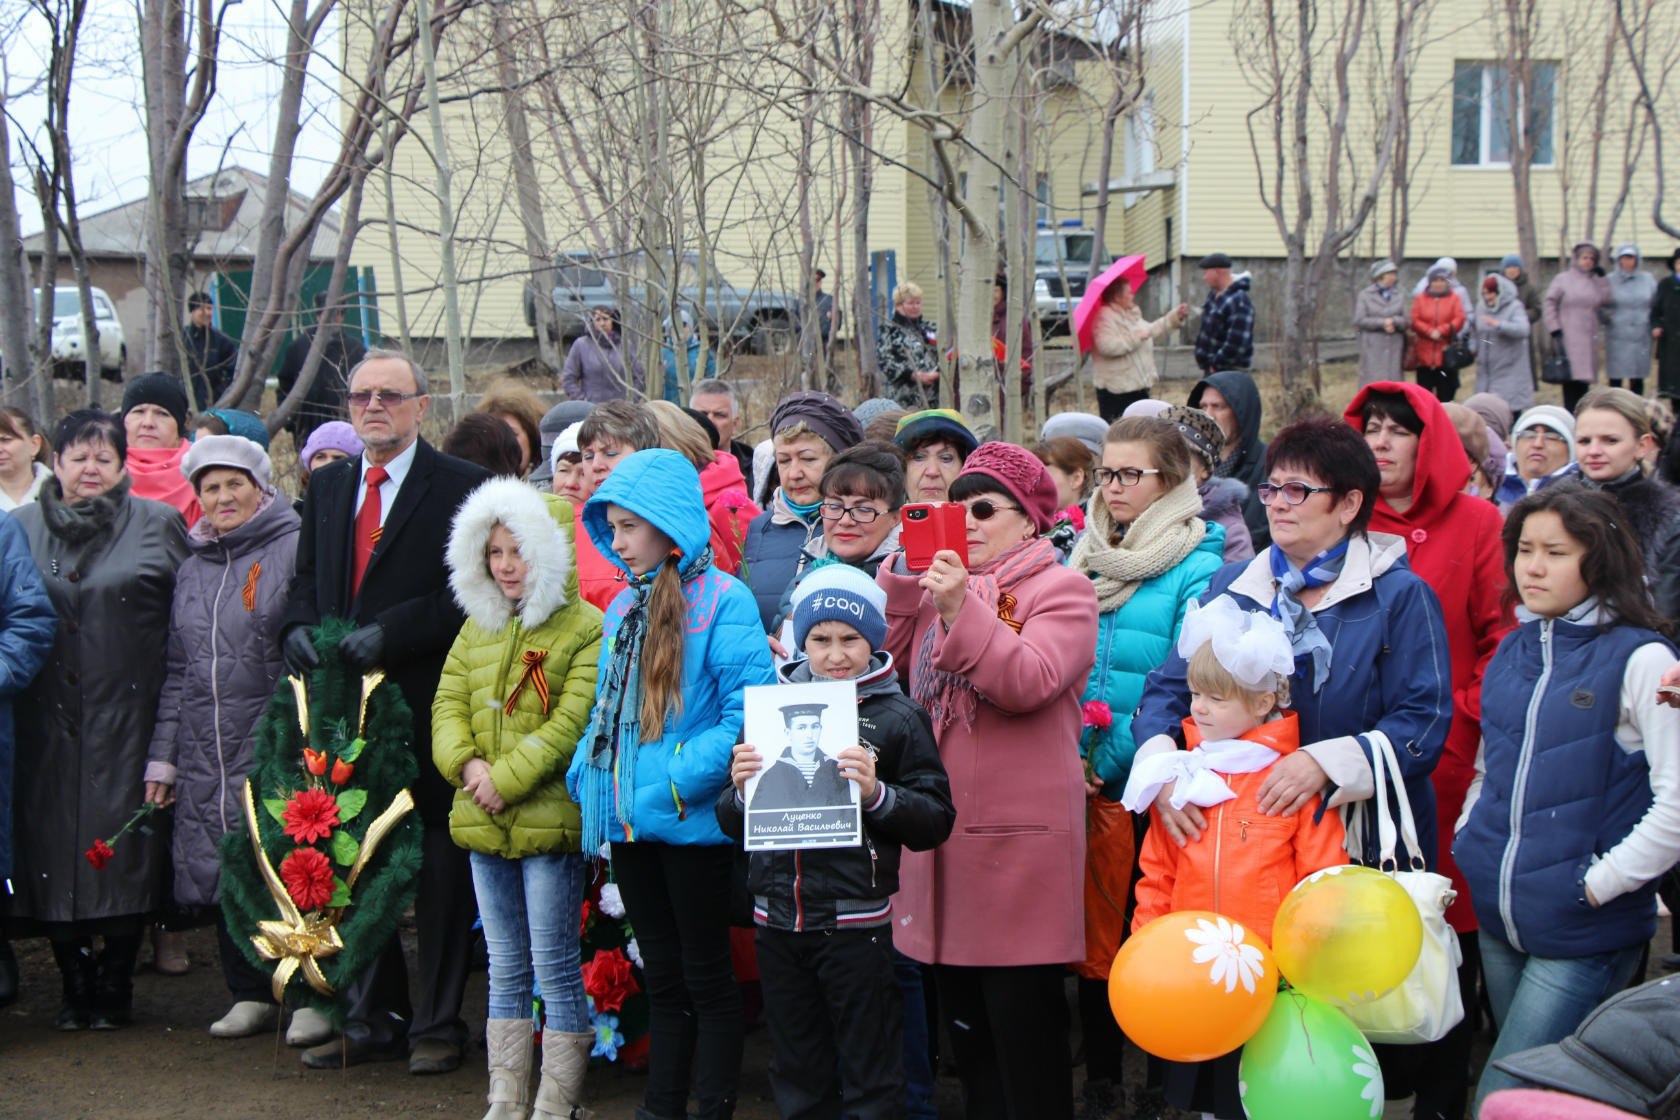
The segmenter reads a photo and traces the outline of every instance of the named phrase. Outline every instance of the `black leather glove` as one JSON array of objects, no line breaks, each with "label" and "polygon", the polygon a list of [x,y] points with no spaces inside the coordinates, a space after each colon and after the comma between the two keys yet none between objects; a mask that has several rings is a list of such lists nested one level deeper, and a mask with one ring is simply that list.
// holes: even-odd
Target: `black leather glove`
[{"label": "black leather glove", "polygon": [[298,624],[287,630],[282,639],[282,653],[284,662],[289,673],[295,675],[303,675],[319,666],[319,655],[313,644],[309,626]]},{"label": "black leather glove", "polygon": [[374,623],[359,628],[346,635],[338,644],[338,651],[348,666],[357,670],[364,671],[376,665],[384,658],[384,632],[381,624]]}]

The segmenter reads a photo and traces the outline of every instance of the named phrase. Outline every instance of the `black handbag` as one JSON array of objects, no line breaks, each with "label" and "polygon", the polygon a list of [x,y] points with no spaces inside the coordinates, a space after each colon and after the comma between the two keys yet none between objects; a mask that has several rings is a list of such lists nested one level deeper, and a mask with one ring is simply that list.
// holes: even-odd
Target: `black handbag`
[{"label": "black handbag", "polygon": [[1572,367],[1567,353],[1559,347],[1542,362],[1541,381],[1547,384],[1566,384],[1572,380]]},{"label": "black handbag", "polygon": [[1462,342],[1455,342],[1444,348],[1442,356],[1442,367],[1445,372],[1454,373],[1469,367],[1474,363],[1474,355],[1468,345]]}]

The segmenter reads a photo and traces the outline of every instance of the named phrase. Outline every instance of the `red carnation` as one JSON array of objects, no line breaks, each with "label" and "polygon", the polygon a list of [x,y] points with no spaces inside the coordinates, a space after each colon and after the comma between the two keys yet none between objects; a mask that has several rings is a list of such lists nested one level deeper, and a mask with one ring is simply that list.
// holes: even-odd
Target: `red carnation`
[{"label": "red carnation", "polygon": [[1112,723],[1112,713],[1108,704],[1100,701],[1088,701],[1081,705],[1082,724],[1086,727],[1093,727],[1101,729],[1109,728]]},{"label": "red carnation", "polygon": [[96,839],[93,844],[84,854],[89,863],[97,870],[102,870],[109,862],[114,855],[114,850],[102,839]]},{"label": "red carnation", "polygon": [[331,795],[319,790],[302,790],[285,803],[283,813],[284,833],[300,844],[306,844],[327,838],[339,823],[338,807],[336,801]]},{"label": "red carnation", "polygon": [[297,848],[282,861],[279,872],[289,894],[302,911],[320,909],[330,901],[334,888],[333,876],[330,864],[325,855],[313,848]]},{"label": "red carnation", "polygon": [[593,998],[596,1011],[612,1012],[621,1010],[625,1000],[639,990],[633,975],[633,967],[621,949],[597,951],[582,968],[586,993]]}]

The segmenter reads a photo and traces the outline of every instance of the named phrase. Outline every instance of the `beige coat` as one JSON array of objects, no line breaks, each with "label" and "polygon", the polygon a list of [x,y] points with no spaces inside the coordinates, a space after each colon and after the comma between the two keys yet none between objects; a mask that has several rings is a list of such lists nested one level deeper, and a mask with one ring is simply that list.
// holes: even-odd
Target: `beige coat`
[{"label": "beige coat", "polygon": [[[1094,346],[1092,354],[1093,382],[1096,388],[1115,393],[1126,393],[1149,389],[1158,380],[1152,345],[1183,324],[1185,317],[1177,308],[1153,322],[1147,321],[1135,306],[1128,311],[1106,304],[1097,311],[1093,336]],[[1135,333],[1140,328],[1148,328],[1149,338],[1139,339]]]}]

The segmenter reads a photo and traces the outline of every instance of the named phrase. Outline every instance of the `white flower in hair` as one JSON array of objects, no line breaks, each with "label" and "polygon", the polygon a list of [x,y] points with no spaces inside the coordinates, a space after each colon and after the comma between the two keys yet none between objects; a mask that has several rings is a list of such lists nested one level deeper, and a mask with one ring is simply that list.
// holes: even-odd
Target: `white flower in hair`
[{"label": "white flower in hair", "polygon": [[1243,687],[1256,691],[1270,691],[1276,687],[1278,676],[1286,679],[1294,672],[1294,653],[1289,636],[1281,622],[1263,611],[1245,611],[1230,596],[1222,595],[1205,605],[1190,602],[1177,642],[1178,653],[1187,660],[1203,645],[1211,643],[1216,660]]}]

